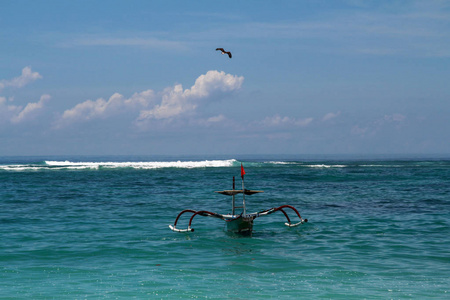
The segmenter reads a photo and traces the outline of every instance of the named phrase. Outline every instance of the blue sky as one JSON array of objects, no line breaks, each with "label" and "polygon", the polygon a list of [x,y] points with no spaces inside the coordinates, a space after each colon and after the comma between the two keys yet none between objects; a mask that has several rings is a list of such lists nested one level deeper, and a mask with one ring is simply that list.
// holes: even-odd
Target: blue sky
[{"label": "blue sky", "polygon": [[[224,1],[7,1],[0,1],[0,155],[45,155],[172,154],[423,154],[450,153],[450,1]],[[233,52],[232,60],[215,50],[218,46]]]}]

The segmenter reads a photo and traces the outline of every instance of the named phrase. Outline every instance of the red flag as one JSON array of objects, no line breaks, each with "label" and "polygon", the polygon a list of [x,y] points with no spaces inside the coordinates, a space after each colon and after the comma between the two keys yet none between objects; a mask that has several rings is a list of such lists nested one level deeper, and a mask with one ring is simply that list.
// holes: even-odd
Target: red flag
[{"label": "red flag", "polygon": [[241,177],[243,180],[245,173],[245,171],[241,162]]}]

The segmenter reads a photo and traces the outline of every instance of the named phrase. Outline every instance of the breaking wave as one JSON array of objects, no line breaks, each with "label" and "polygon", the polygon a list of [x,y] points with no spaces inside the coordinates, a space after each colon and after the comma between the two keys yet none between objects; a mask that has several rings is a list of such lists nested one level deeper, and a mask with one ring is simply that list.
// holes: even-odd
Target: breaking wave
[{"label": "breaking wave", "polygon": [[229,167],[236,163],[236,159],[230,159],[228,160],[214,160],[192,161],[163,161],[141,162],[74,162],[66,160],[64,161],[53,161],[49,160],[41,163],[31,164],[14,164],[0,165],[0,170],[15,171],[52,170],[58,170],[62,169],[69,170],[85,170],[90,169],[94,170],[103,169],[118,169],[122,168],[143,169],[179,168],[183,168],[187,169],[194,168],[219,167]]},{"label": "breaking wave", "polygon": [[[28,171],[51,170],[87,170],[122,169],[152,169],[175,168],[185,169],[204,168],[227,167],[239,167],[242,161],[235,159],[204,160],[200,159],[198,160],[134,161],[97,161],[94,159],[90,161],[64,160],[45,160],[38,162],[23,162],[19,163],[15,162],[6,162],[0,163],[0,171]],[[324,169],[361,168],[431,168],[435,167],[446,168],[450,167],[450,163],[448,160],[442,161],[314,161],[262,160],[247,160],[243,162],[245,168],[257,168],[261,167],[288,168]]]}]

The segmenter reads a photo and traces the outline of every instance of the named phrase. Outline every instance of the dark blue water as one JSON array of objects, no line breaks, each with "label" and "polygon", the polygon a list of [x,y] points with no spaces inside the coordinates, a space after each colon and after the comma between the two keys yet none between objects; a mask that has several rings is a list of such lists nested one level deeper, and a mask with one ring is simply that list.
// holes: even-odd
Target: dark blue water
[{"label": "dark blue water", "polygon": [[[120,157],[67,157],[61,158],[11,157],[0,159],[0,298],[36,299],[169,298],[334,298],[350,299],[449,298],[450,284],[450,159],[326,159],[282,157],[232,159]],[[241,237],[225,232],[224,221],[197,216],[193,223],[195,233],[174,233],[168,228],[182,209],[207,210],[220,213],[230,213],[230,198],[213,192],[231,188],[231,179],[235,175],[240,185],[240,162],[246,169],[245,188],[263,190],[264,193],[246,197],[247,211],[254,212],[286,204],[296,207],[308,223],[292,228],[284,226],[285,218],[280,212],[255,219],[253,237]],[[187,217],[179,222],[179,227],[187,227]]]}]

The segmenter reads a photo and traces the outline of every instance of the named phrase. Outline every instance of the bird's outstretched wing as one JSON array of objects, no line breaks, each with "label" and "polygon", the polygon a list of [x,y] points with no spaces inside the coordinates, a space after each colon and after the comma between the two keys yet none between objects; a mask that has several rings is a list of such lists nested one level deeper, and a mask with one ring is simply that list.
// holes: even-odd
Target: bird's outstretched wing
[{"label": "bird's outstretched wing", "polygon": [[231,52],[224,52],[228,54],[229,58],[232,58],[232,56]]},{"label": "bird's outstretched wing", "polygon": [[225,50],[222,48],[216,48],[216,51],[220,51],[224,52]]}]

